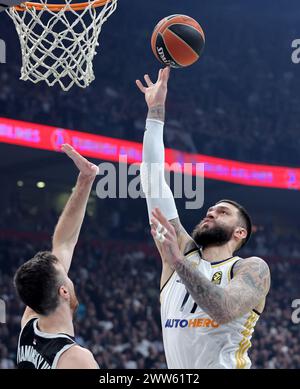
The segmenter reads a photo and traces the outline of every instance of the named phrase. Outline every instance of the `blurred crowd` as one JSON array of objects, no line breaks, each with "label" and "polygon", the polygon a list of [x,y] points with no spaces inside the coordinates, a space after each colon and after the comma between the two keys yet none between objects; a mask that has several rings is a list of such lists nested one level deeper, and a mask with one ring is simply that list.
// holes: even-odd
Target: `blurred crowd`
[{"label": "blurred crowd", "polygon": [[[147,256],[143,250],[129,250],[116,243],[112,245],[106,245],[99,247],[88,244],[84,244],[78,247],[70,275],[74,282],[80,304],[78,309],[75,327],[78,343],[92,350],[100,366],[108,368],[164,368],[165,364],[160,332],[160,318],[158,294],[159,282],[159,262],[152,256]],[[12,275],[17,265],[34,255],[35,251],[40,249],[43,245],[37,243],[23,244],[19,242],[12,242],[6,241],[0,243],[5,245],[5,249],[1,251],[1,270],[1,297],[7,302],[7,325],[1,325],[0,330],[1,343],[0,352],[0,368],[14,367],[17,337],[20,328],[20,318],[23,310],[12,289]]]},{"label": "blurred crowd", "polygon": [[[263,7],[259,6],[261,15],[254,16],[246,13],[229,12],[225,7],[218,15],[204,14],[200,20],[207,35],[206,49],[200,62],[187,70],[174,70],[171,75],[167,120],[166,145],[181,150],[252,162],[297,165],[300,142],[298,135],[300,125],[299,108],[299,68],[292,63],[290,46],[294,23],[292,16],[285,16],[280,24],[281,9],[274,9],[266,24]],[[67,93],[55,88],[19,81],[20,63],[16,64],[16,58],[10,58],[9,66],[3,66],[0,76],[0,97],[1,115],[8,117],[138,141],[142,140],[146,108],[143,97],[135,86],[135,79],[148,72],[154,78],[159,65],[152,54],[149,43],[152,29],[160,14],[161,2],[157,3],[158,8],[155,14],[155,3],[151,2],[151,13],[140,22],[132,23],[132,19],[139,21],[140,7],[135,3],[128,11],[125,7],[115,14],[104,27],[103,40],[94,61],[96,80],[85,90],[76,87]],[[200,13],[195,7],[195,16]],[[127,32],[120,37],[120,31]]]},{"label": "blurred crowd", "polygon": [[[79,343],[92,350],[99,364],[105,368],[166,368],[161,332],[159,295],[160,261],[145,220],[136,220],[136,224],[117,238],[114,232],[122,226],[117,222],[112,226],[107,225],[108,234],[104,235],[96,226],[95,219],[87,216],[79,243],[76,249],[70,276],[74,282],[80,303],[75,322],[75,329]],[[300,245],[296,244],[292,236],[266,226],[258,226],[247,247],[240,254],[241,256],[256,255],[265,258],[270,265],[272,277],[272,285],[265,309],[256,327],[250,352],[254,368],[300,368],[299,325],[292,323],[292,301],[300,297],[299,279],[300,273],[299,261],[300,257]],[[51,249],[50,244],[51,235],[58,216],[53,212],[46,221],[39,217],[23,213],[15,207],[13,214],[9,208],[0,223],[0,296],[7,304],[7,324],[0,325],[0,368],[13,368],[15,364],[16,348],[21,316],[24,308],[16,296],[12,283],[13,275],[19,265],[32,257],[37,251]],[[20,223],[21,218],[28,220],[28,225]],[[128,221],[131,215],[124,213],[123,218]],[[103,207],[103,223],[105,223],[105,212]]]}]

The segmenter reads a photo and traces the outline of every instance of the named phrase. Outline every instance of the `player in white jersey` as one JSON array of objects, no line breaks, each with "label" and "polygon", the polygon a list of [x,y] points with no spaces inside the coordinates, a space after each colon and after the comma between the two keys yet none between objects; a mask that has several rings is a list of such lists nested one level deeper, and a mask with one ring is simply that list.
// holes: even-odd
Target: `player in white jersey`
[{"label": "player in white jersey", "polygon": [[[231,200],[222,200],[208,209],[206,216],[195,228],[192,237],[187,233],[180,222],[172,193],[164,178],[164,153],[163,132],[165,116],[165,105],[170,68],[159,71],[158,81],[154,83],[145,74],[146,87],[137,79],[137,85],[144,94],[148,107],[148,113],[143,145],[143,161],[141,167],[141,181],[146,197],[152,234],[162,259],[161,294],[161,314],[164,346],[168,367],[173,369],[200,368],[250,368],[251,362],[247,354],[254,327],[265,305],[265,300],[270,287],[270,274],[268,266],[261,258],[256,257],[242,258],[235,256],[235,252],[247,242],[251,233],[251,220],[244,207]],[[163,192],[161,197],[156,195]]]}]

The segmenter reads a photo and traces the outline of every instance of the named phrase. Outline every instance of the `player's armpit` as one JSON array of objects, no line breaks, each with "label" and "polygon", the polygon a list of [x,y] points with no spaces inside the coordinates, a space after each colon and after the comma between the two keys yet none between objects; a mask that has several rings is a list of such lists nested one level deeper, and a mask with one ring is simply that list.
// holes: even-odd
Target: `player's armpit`
[{"label": "player's armpit", "polygon": [[57,366],[57,369],[100,369],[92,354],[90,351],[77,345],[70,348],[63,353],[59,359]]}]

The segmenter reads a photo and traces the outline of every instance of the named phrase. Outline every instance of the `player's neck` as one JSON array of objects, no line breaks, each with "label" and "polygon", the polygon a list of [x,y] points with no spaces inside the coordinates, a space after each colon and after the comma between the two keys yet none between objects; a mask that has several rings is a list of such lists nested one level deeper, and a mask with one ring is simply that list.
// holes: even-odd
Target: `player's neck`
[{"label": "player's neck", "polygon": [[202,258],[209,262],[213,262],[220,261],[224,260],[233,256],[233,250],[227,245],[223,245],[225,246],[216,246],[208,247],[204,249],[202,249]]},{"label": "player's neck", "polygon": [[65,333],[71,336],[74,336],[74,332],[73,319],[72,314],[69,308],[62,306],[57,308],[55,312],[47,316],[39,317],[38,324],[39,329],[41,332],[52,333],[56,334],[59,333]]}]

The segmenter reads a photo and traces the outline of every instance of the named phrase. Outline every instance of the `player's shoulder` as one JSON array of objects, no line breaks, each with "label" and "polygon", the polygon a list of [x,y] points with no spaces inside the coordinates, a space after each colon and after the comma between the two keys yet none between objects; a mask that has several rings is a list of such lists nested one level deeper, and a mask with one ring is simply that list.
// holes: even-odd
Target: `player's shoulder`
[{"label": "player's shoulder", "polygon": [[235,264],[233,271],[233,276],[240,275],[255,275],[259,277],[261,279],[265,279],[270,280],[271,276],[270,273],[270,269],[266,261],[260,257],[255,256],[251,256],[251,257],[244,258],[240,258]]},{"label": "player's shoulder", "polygon": [[269,269],[269,267],[266,261],[260,257],[255,256],[251,256],[251,257],[242,258],[238,258],[237,262],[236,260],[235,268],[237,269],[247,267],[251,268],[251,267],[255,268],[260,267],[264,269]]},{"label": "player's shoulder", "polygon": [[57,369],[95,369],[100,368],[94,358],[93,354],[87,349],[75,344],[75,345],[66,350],[61,356],[57,365]]}]

